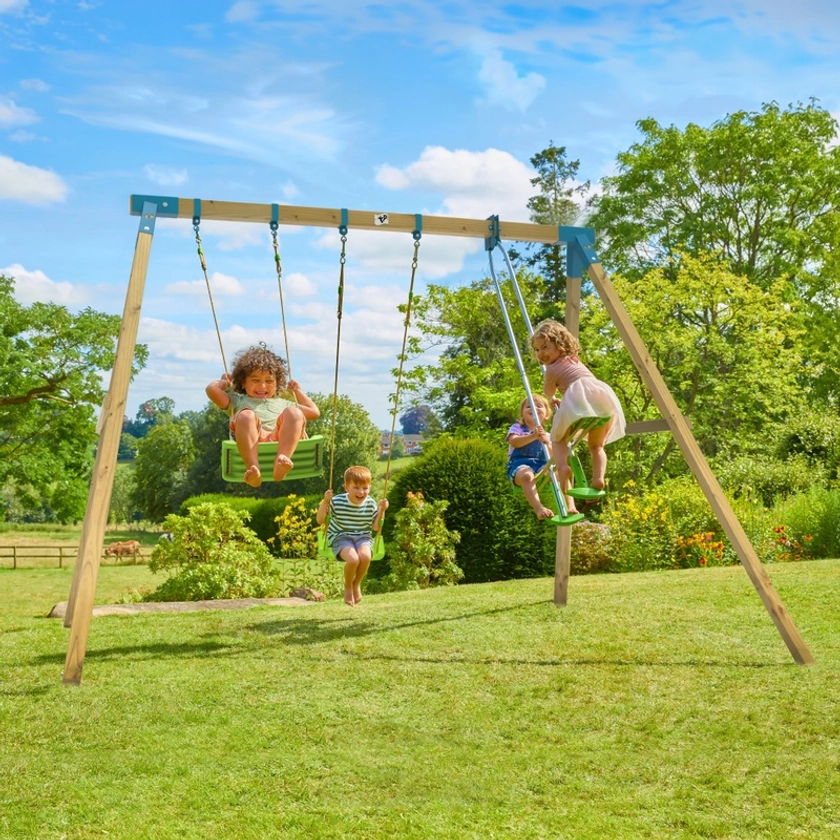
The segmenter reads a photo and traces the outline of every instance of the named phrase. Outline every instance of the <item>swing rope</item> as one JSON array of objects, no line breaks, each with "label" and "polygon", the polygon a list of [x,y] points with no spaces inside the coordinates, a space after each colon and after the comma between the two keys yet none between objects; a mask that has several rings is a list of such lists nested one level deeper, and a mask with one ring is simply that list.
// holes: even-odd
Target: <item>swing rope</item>
[{"label": "swing rope", "polygon": [[288,379],[292,379],[292,373],[284,301],[282,278],[282,265],[279,250],[278,238],[279,216],[279,205],[272,203],[272,218],[270,223],[270,227],[277,278],[278,290],[281,312],[281,316],[285,348],[287,373]]},{"label": "swing rope", "polygon": [[[419,250],[422,233],[422,215],[416,214],[416,227],[413,233],[414,243],[414,249],[411,267],[411,275],[404,324],[404,330],[395,390],[393,397],[392,422],[389,440],[389,449],[384,480],[383,497],[387,497],[387,490],[389,482],[394,439],[403,370],[406,357],[406,349],[411,317],[413,298],[413,292],[418,261]],[[380,536],[382,531],[380,522]]]},{"label": "swing rope", "polygon": [[347,227],[346,220],[346,210],[342,210],[342,223],[339,229],[341,237],[340,272],[338,290],[336,342],[334,384],[332,399],[332,414],[331,423],[329,488],[333,488],[334,474],[336,425],[337,415],[339,369],[341,337],[341,330],[343,310],[344,285],[346,258]]},{"label": "swing rope", "polygon": [[[199,207],[196,206],[193,221],[193,225],[199,258],[204,277],[217,336],[225,374],[229,374],[228,367],[224,350],[222,336],[220,328],[208,273],[200,235],[200,218]],[[200,201],[196,198],[196,202]]]}]

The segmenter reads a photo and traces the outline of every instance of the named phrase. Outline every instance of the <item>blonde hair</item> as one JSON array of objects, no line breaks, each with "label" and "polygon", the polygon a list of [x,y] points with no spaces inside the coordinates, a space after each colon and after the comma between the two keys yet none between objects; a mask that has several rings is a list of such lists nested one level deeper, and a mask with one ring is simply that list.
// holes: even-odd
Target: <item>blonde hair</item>
[{"label": "blonde hair", "polygon": [[354,484],[360,486],[367,486],[371,484],[372,480],[372,476],[371,472],[367,467],[361,466],[351,466],[344,472],[344,484]]},{"label": "blonde hair", "polygon": [[567,356],[578,355],[582,349],[578,341],[568,330],[565,326],[553,319],[547,319],[538,324],[530,340],[533,349],[534,339],[541,338],[552,343],[560,350],[562,355]]},{"label": "blonde hair", "polygon": [[[543,407],[546,411],[548,416],[550,416],[552,412],[552,406],[549,400],[544,395],[537,393],[532,394],[534,403],[537,409]],[[526,408],[530,407],[530,401],[527,397],[520,403],[519,412],[519,416],[520,420],[524,420],[524,412]]]}]

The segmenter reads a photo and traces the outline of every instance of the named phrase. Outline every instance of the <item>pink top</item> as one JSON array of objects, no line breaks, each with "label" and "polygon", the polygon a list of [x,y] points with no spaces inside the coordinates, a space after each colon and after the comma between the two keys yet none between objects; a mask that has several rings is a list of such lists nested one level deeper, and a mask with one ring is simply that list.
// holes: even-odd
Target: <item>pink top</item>
[{"label": "pink top", "polygon": [[553,385],[562,395],[574,381],[587,377],[595,378],[591,371],[581,362],[577,356],[564,356],[546,366],[545,383],[549,388]]}]

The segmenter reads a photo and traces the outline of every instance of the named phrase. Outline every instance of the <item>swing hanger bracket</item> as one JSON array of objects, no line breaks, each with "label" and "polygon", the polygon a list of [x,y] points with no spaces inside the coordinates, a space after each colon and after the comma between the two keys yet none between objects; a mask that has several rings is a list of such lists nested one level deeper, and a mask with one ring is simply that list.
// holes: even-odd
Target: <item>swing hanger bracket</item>
[{"label": "swing hanger bracket", "polygon": [[559,243],[566,243],[567,249],[566,258],[567,276],[572,277],[580,277],[591,264],[601,263],[594,246],[596,231],[592,228],[567,226],[559,226]]},{"label": "swing hanger bracket", "polygon": [[487,218],[489,234],[485,239],[485,250],[491,252],[501,241],[501,225],[499,215],[493,215]]}]

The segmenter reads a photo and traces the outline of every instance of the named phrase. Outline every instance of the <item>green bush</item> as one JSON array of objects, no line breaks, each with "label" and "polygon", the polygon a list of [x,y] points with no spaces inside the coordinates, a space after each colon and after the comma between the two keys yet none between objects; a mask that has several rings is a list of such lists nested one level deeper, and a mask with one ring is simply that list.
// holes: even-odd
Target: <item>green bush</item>
[{"label": "green bush", "polygon": [[571,574],[578,575],[604,572],[608,571],[610,563],[610,545],[609,528],[605,525],[589,521],[583,521],[573,527],[571,537],[570,570]]},{"label": "green bush", "polygon": [[777,453],[779,459],[804,458],[812,469],[817,468],[825,472],[829,479],[834,480],[838,478],[838,461],[840,461],[840,416],[835,412],[822,412],[813,410],[808,413],[788,420],[779,438]]},{"label": "green bush", "polygon": [[170,576],[153,592],[146,596],[146,601],[190,601],[216,599],[258,598],[275,596],[283,586],[268,549],[245,524],[248,514],[238,512],[230,505],[205,502],[192,507],[186,516],[171,514],[164,519],[164,528],[172,534],[172,540],[158,542],[150,556],[149,569],[154,573],[169,572]]},{"label": "green bush", "polygon": [[[405,508],[409,491],[422,493],[427,502],[449,501],[444,516],[447,529],[462,535],[456,550],[456,563],[464,571],[464,583],[471,583],[551,575],[554,569],[554,528],[538,521],[521,492],[512,486],[505,476],[506,448],[480,439],[462,439],[444,438],[436,441],[397,475],[388,494],[392,512]],[[391,541],[396,516],[389,516],[385,522],[385,541]]]},{"label": "green bush", "polygon": [[782,532],[789,542],[791,549],[803,557],[795,556],[791,559],[820,558],[840,558],[840,489],[829,490],[819,487],[812,487],[809,491],[779,503],[773,508],[772,515],[786,529]]},{"label": "green bush", "polygon": [[293,495],[268,498],[239,497],[222,494],[204,494],[186,499],[179,509],[183,515],[199,504],[208,503],[224,503],[236,511],[248,513],[247,525],[264,543],[269,544],[269,540],[275,537],[277,532],[276,521],[288,505],[293,504],[295,499],[304,498],[307,505],[316,507],[322,498],[321,494],[302,497]]},{"label": "green bush", "polygon": [[397,513],[393,539],[389,547],[390,574],[378,581],[374,588],[379,591],[418,589],[434,586],[454,585],[465,576],[455,561],[459,535],[448,530],[443,515],[449,503],[445,500],[426,502],[421,493],[409,493],[406,506]]},{"label": "green bush", "polygon": [[777,500],[805,492],[815,484],[826,484],[827,474],[824,466],[812,463],[805,455],[799,454],[783,460],[768,458],[756,458],[747,456],[719,462],[714,465],[714,472],[719,482],[731,497],[738,498],[742,497],[759,502],[767,508],[773,507]]}]

